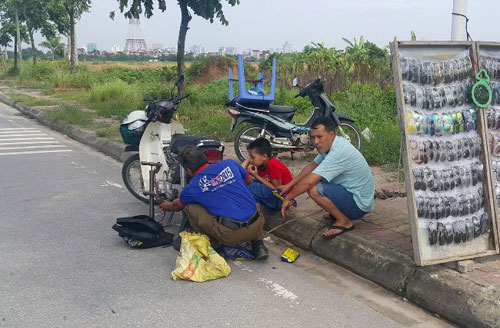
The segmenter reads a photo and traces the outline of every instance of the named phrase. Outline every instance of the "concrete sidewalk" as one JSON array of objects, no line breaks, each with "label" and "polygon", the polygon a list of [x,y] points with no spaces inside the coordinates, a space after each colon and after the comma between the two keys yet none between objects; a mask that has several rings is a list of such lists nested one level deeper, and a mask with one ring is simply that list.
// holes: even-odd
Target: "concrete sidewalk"
[{"label": "concrete sidewalk", "polygon": [[[290,213],[288,220],[294,221],[274,231],[276,235],[289,241],[301,248],[309,250],[326,259],[335,262],[417,304],[424,308],[464,327],[500,327],[500,256],[491,256],[475,260],[475,271],[464,273],[460,273],[446,265],[438,265],[427,267],[418,267],[414,264],[405,192],[402,184],[397,181],[395,174],[373,166],[372,171],[376,181],[375,211],[355,223],[356,229],[333,239],[325,239],[321,236],[328,223],[322,217],[323,213],[305,194],[298,198],[299,207]],[[36,109],[13,103],[8,97],[0,93],[0,101],[16,108],[26,115],[36,119],[40,122],[118,160],[124,160],[127,156],[123,151],[124,145],[96,136],[93,132],[85,131],[61,122],[54,122],[44,117],[43,112]],[[275,212],[265,212],[268,230],[283,223],[283,219]],[[297,174],[305,160],[294,161],[283,159],[291,168],[293,174]],[[233,157],[232,145],[227,145],[227,157]]]}]

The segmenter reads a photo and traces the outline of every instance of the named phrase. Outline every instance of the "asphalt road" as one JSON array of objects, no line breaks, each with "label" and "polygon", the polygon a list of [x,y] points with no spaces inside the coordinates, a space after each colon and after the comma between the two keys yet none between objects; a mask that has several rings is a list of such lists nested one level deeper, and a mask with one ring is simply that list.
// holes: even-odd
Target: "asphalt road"
[{"label": "asphalt road", "polygon": [[279,255],[287,246],[274,236],[268,243],[271,257],[265,262],[230,262],[233,271],[229,277],[206,283],[196,283],[172,280],[170,274],[174,267],[177,252],[170,247],[145,250],[130,250],[111,227],[117,217],[147,213],[147,206],[139,202],[126,191],[121,180],[121,164],[21,116],[14,110],[0,103],[0,327],[222,327],[226,326],[247,327],[448,327],[447,323],[375,285],[339,267],[306,252],[293,265],[280,262]]}]

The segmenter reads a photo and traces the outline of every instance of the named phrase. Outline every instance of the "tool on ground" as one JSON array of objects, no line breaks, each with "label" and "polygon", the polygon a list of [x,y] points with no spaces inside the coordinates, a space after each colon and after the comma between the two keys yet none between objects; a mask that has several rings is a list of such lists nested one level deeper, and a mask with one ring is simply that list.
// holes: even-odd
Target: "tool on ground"
[{"label": "tool on ground", "polygon": [[283,253],[281,256],[281,260],[284,262],[291,263],[295,262],[295,261],[300,255],[301,254],[297,251],[291,248],[287,248]]}]

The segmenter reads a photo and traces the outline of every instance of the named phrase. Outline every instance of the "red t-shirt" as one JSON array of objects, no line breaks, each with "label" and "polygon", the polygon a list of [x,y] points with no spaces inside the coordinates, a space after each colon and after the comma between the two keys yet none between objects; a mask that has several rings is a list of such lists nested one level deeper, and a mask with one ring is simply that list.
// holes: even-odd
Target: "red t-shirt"
[{"label": "red t-shirt", "polygon": [[284,185],[293,180],[292,175],[287,166],[277,159],[278,158],[273,157],[268,161],[266,168],[258,168],[258,174],[265,179],[270,182],[274,179],[281,179],[281,183]]}]

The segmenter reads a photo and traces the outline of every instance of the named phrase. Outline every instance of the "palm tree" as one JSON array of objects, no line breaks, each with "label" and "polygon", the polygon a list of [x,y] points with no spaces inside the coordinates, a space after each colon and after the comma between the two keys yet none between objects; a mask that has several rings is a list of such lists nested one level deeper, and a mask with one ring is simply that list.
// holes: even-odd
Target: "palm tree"
[{"label": "palm tree", "polygon": [[55,55],[58,51],[58,53],[63,52],[64,48],[64,44],[60,42],[60,37],[56,36],[51,38],[47,40],[40,43],[39,45],[50,50],[52,54],[52,60],[56,59],[55,58]]}]

